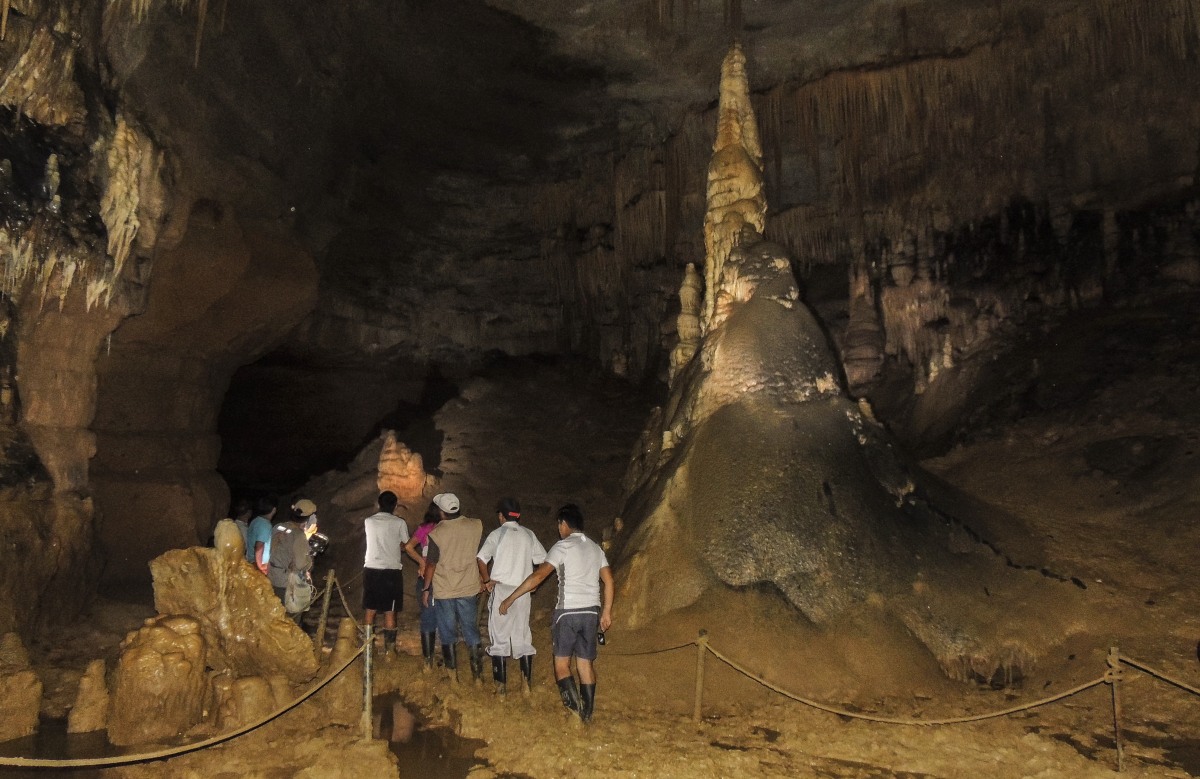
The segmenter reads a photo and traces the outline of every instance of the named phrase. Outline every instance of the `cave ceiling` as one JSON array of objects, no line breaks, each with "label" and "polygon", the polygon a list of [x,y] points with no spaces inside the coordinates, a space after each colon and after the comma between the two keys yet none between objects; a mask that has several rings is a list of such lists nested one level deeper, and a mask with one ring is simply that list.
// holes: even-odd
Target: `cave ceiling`
[{"label": "cave ceiling", "polygon": [[[523,299],[536,308],[554,295],[541,260],[547,227],[538,206],[551,182],[594,178],[584,168],[609,166],[629,149],[662,143],[690,116],[714,105],[717,63],[731,39],[744,40],[756,87],[820,76],[829,71],[970,48],[996,35],[996,2],[896,3],[867,0],[780,2],[544,2],[526,0],[409,2],[210,3],[196,65],[194,9],[162,8],[138,25],[120,26],[106,41],[107,81],[178,157],[187,199],[218,203],[302,237],[320,263],[326,309],[365,306],[395,315],[385,326],[393,332],[423,329],[410,313],[437,299],[458,310],[482,299]],[[426,352],[416,339],[399,337],[387,342],[392,356]],[[298,338],[292,350],[331,357],[319,338]],[[601,216],[590,240],[610,248],[615,239]],[[537,351],[556,346],[548,336],[510,349]],[[611,203],[613,192],[595,192],[590,197]],[[525,318],[534,323],[551,315],[536,311]],[[454,357],[452,346],[433,355]]]},{"label": "cave ceiling", "polygon": [[[1194,68],[1199,14],[1194,1],[870,0],[407,0],[395,2],[116,0],[93,4],[51,0],[12,0],[2,58],[6,71],[64,86],[48,96],[47,121],[75,134],[79,158],[123,115],[145,130],[167,159],[163,176],[176,223],[228,214],[301,242],[317,263],[321,281],[316,306],[285,347],[290,353],[331,362],[348,356],[449,361],[490,350],[517,353],[576,351],[607,362],[635,363],[645,375],[664,363],[659,336],[685,263],[702,259],[700,205],[714,122],[717,64],[732,40],[742,42],[763,135],[771,219],[766,234],[786,245],[804,270],[919,245],[940,251],[1016,201],[1033,202],[1064,243],[1077,209],[1094,223],[1192,186],[1196,165]],[[0,102],[39,121],[14,83],[0,84]],[[57,76],[19,65],[44,40]],[[143,261],[163,248],[142,230]],[[846,273],[838,270],[835,293],[846,299]]]}]

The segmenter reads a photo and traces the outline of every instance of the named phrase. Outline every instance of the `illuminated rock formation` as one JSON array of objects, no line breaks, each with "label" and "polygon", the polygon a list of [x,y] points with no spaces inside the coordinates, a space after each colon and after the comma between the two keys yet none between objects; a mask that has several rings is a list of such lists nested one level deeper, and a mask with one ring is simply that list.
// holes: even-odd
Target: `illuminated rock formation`
[{"label": "illuminated rock formation", "polygon": [[[361,663],[355,663],[321,691],[315,698],[328,722],[351,726],[359,724],[362,716],[363,674]],[[336,639],[332,650],[322,669],[322,674],[326,675],[339,667],[357,652],[361,641],[358,625],[352,619],[344,618],[339,622]]]},{"label": "illuminated rock formation", "polygon": [[426,497],[426,476],[421,455],[413,452],[403,443],[397,440],[394,431],[388,430],[382,434],[382,445],[379,457],[376,495],[380,492],[388,490],[396,494],[404,508],[399,514],[407,516],[417,509],[417,505]]},{"label": "illuminated rock formation", "polygon": [[0,636],[0,741],[5,741],[33,734],[37,729],[43,686],[37,674],[31,667],[29,657],[19,637],[12,632]]},{"label": "illuminated rock formation", "polygon": [[108,739],[119,746],[176,739],[201,721],[208,687],[206,672],[206,646],[197,620],[182,616],[162,616],[148,622],[146,626],[128,636],[122,644],[122,654],[113,675],[113,685],[108,718]]},{"label": "illuminated rock formation", "polygon": [[68,715],[68,732],[73,733],[95,732],[106,729],[110,697],[106,686],[106,666],[104,660],[98,659],[90,662],[80,681],[79,689],[74,703]]},{"label": "illuminated rock formation", "polygon": [[[973,543],[969,525],[938,510],[921,484],[922,477],[895,448],[884,428],[843,392],[837,360],[818,321],[801,301],[787,253],[743,223],[716,275],[713,312],[698,355],[678,377],[656,428],[662,433],[664,454],[653,468],[636,462],[633,494],[623,518],[643,517],[619,557],[619,601],[628,624],[636,625],[697,603],[716,588],[771,585],[811,624],[825,625],[868,603],[899,620],[934,653],[948,674],[963,679],[1022,668],[1046,648],[1046,639],[1017,638],[1016,618],[1000,616],[1032,591],[1070,603],[1076,588],[1034,573],[1016,574],[988,545]],[[720,203],[752,201],[758,192],[752,157],[742,154],[745,175],[722,168],[722,182],[745,181],[750,191],[722,190]],[[989,591],[993,597],[965,598],[968,584],[971,592]]]},{"label": "illuminated rock formation", "polygon": [[318,671],[311,640],[287,615],[266,578],[242,557],[240,534],[230,521],[221,521],[216,529],[216,549],[195,547],[168,552],[151,562],[155,594],[155,607],[160,614],[183,615],[194,620],[207,648],[207,665],[218,671],[229,671],[238,677],[257,676],[266,678],[281,675],[294,684],[311,680]]}]

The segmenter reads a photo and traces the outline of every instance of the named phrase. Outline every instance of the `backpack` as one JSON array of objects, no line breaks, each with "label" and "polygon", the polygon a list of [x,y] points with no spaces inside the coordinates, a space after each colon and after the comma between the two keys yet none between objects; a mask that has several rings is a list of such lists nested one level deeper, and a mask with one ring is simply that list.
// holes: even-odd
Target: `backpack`
[{"label": "backpack", "polygon": [[306,611],[311,605],[315,596],[315,587],[302,572],[291,571],[287,572],[287,583],[283,603],[288,614],[297,614]]}]

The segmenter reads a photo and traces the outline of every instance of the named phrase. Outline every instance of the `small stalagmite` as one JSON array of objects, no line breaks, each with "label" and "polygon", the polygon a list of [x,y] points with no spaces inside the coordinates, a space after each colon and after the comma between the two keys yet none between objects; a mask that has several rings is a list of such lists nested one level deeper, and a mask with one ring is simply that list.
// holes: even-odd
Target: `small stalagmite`
[{"label": "small stalagmite", "polygon": [[396,494],[402,504],[407,508],[411,508],[423,498],[427,476],[424,470],[422,455],[411,451],[404,443],[398,441],[394,431],[388,430],[382,434],[382,447],[379,456],[377,486],[379,492],[389,490]]},{"label": "small stalagmite", "polygon": [[0,637],[0,742],[31,735],[36,731],[43,687],[41,680],[31,666],[28,654],[19,637],[14,633],[8,633]]},{"label": "small stalagmite", "polygon": [[199,622],[193,618],[181,616],[160,616],[147,622],[144,627],[130,634],[122,644],[122,653],[114,675],[108,722],[108,738],[113,744],[124,745],[151,743],[177,738],[201,721],[208,684],[206,673],[206,649]]},{"label": "small stalagmite", "polygon": [[105,682],[106,666],[104,659],[98,659],[90,662],[81,680],[75,702],[68,715],[68,733],[84,733],[104,730],[107,726],[107,717],[110,698]]}]

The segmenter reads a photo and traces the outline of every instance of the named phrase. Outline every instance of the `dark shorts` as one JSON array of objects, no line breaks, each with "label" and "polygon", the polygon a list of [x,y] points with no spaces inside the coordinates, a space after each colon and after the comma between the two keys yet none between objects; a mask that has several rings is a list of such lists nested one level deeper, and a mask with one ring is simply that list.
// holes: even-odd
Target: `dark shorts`
[{"label": "dark shorts", "polygon": [[398,569],[379,569],[365,568],[363,578],[363,608],[367,610],[387,612],[392,611],[401,611],[403,602],[403,588],[402,571]]},{"label": "dark shorts", "polygon": [[597,655],[597,638],[600,608],[590,609],[554,610],[552,620],[552,649],[554,657],[566,657],[573,656],[585,660],[595,660]]}]

